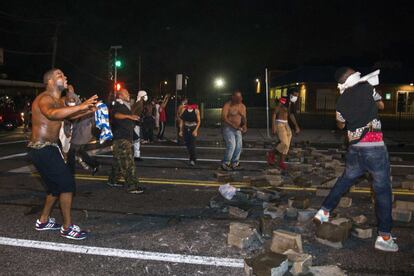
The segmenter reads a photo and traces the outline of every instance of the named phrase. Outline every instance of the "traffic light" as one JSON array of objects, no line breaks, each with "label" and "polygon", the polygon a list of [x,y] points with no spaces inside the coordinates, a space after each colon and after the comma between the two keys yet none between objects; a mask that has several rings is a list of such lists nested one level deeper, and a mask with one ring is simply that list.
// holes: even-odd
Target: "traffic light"
[{"label": "traffic light", "polygon": [[118,92],[122,89],[122,84],[120,82],[116,82],[114,85],[114,89],[117,93]]},{"label": "traffic light", "polygon": [[122,66],[122,61],[118,59],[115,60],[115,65],[117,68],[121,68]]}]

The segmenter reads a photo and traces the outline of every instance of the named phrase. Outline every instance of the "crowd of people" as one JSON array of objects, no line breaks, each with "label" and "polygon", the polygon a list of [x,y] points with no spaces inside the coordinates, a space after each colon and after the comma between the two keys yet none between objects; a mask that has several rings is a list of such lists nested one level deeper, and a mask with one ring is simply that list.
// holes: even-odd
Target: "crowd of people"
[{"label": "crowd of people", "polygon": [[[87,238],[87,232],[71,222],[71,208],[75,185],[74,175],[76,159],[80,159],[92,173],[96,173],[99,167],[99,163],[86,152],[85,146],[92,138],[93,121],[98,122],[97,114],[99,103],[98,95],[81,102],[63,72],[58,69],[52,69],[45,73],[44,80],[46,91],[37,96],[32,105],[32,133],[29,145],[29,155],[42,178],[47,194],[43,210],[35,225],[35,230],[59,230],[62,237],[78,240]],[[359,73],[349,68],[340,68],[336,75],[341,94],[337,106],[337,120],[339,128],[347,127],[350,147],[347,154],[345,171],[336,183],[314,218],[319,223],[328,222],[331,213],[338,204],[341,197],[362,174],[368,172],[373,175],[378,232],[375,248],[385,251],[398,251],[398,247],[391,234],[392,222],[391,213],[392,195],[389,172],[390,168],[387,150],[382,138],[381,126],[378,116],[378,109],[383,108],[382,98],[374,89],[369,79],[359,77]],[[140,144],[154,142],[154,128],[158,128],[157,141],[164,141],[164,133],[167,120],[166,109],[170,96],[166,95],[163,99],[149,101],[147,91],[139,91],[134,100],[127,89],[121,89],[116,95],[115,101],[111,109],[111,118],[107,123],[103,112],[103,125],[107,124],[105,135],[101,134],[101,139],[112,138],[113,162],[107,185],[114,187],[123,186],[128,194],[141,194],[145,191],[138,181],[134,159],[141,160]],[[229,101],[224,104],[221,115],[223,139],[225,143],[225,150],[220,169],[226,171],[240,169],[240,158],[243,146],[243,134],[248,131],[247,110],[240,90],[235,90]],[[278,137],[278,143],[274,150],[267,153],[267,161],[270,166],[274,166],[278,155],[278,167],[282,170],[288,169],[285,159],[289,151],[292,137],[290,123],[294,126],[294,134],[299,134],[301,130],[295,116],[295,103],[298,99],[299,94],[297,89],[290,89],[286,95],[277,100],[272,115],[272,133]],[[195,166],[197,161],[196,140],[199,134],[201,121],[198,105],[188,99],[183,99],[176,112],[177,140],[183,139],[188,153],[190,166]],[[52,208],[58,199],[63,217],[63,225],[58,224],[50,215]],[[122,176],[125,184],[119,183]],[[109,125],[113,133],[108,133]],[[61,95],[66,90],[66,96]],[[62,142],[59,146],[59,136]]]}]

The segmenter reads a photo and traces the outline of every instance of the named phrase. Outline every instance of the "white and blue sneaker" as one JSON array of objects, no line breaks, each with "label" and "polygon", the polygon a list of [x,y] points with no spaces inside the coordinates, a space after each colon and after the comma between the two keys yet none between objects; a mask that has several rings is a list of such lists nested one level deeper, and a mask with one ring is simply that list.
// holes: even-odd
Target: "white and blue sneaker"
[{"label": "white and blue sneaker", "polygon": [[42,223],[38,218],[35,225],[35,229],[38,231],[55,230],[59,230],[61,227],[61,225],[56,223],[55,219],[50,217],[49,217],[47,222],[43,223]]},{"label": "white and blue sneaker", "polygon": [[375,245],[375,249],[388,252],[396,252],[400,249],[395,241],[397,239],[391,236],[386,240],[380,235],[379,235],[376,240]]},{"label": "white and blue sneaker", "polygon": [[69,239],[78,240],[82,240],[86,238],[88,234],[87,233],[86,231],[82,231],[79,226],[72,224],[66,230],[63,226],[60,228],[60,232],[61,236]]},{"label": "white and blue sneaker", "polygon": [[314,221],[319,222],[321,224],[325,222],[328,222],[329,220],[329,212],[323,211],[325,210],[320,209],[316,214],[314,217]]}]

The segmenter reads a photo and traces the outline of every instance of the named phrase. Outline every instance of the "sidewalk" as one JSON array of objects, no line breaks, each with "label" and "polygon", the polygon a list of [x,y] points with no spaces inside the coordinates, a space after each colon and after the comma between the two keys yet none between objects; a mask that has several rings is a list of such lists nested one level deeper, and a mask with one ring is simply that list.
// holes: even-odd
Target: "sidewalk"
[{"label": "sidewalk", "polygon": [[[342,145],[344,142],[344,136],[343,132],[323,129],[303,129],[299,135],[293,137],[293,142],[310,142],[311,144],[330,145]],[[401,145],[410,146],[414,146],[414,131],[384,131],[384,139],[387,145],[392,146],[397,146]],[[268,138],[266,129],[260,129],[250,128],[243,138],[245,143],[251,144],[257,146],[263,146],[265,142],[270,143],[278,138],[274,137]],[[199,136],[196,140],[202,143],[219,145],[223,142],[221,132],[221,128],[206,128],[202,127],[199,131]],[[176,139],[176,129],[171,126],[167,126],[165,133],[165,138],[172,140]]]}]

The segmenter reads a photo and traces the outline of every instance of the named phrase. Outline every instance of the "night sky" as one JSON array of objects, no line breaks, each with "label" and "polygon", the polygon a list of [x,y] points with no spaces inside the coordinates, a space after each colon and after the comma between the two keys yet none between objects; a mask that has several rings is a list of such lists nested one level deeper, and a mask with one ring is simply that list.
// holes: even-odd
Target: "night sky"
[{"label": "night sky", "polygon": [[[120,70],[119,77],[135,93],[138,87],[138,56],[142,55],[142,87],[151,92],[158,93],[160,80],[169,80],[168,90],[174,90],[175,74],[183,72],[189,76],[189,93],[200,98],[214,92],[213,79],[221,75],[226,81],[226,90],[241,88],[246,98],[254,100],[254,79],[263,77],[264,68],[288,70],[305,65],[331,65],[372,66],[375,62],[383,60],[395,62],[406,68],[413,65],[414,36],[410,1],[389,1],[387,6],[374,1],[222,1],[14,1],[2,2],[0,10],[0,46],[7,50],[36,53],[50,53],[52,49],[52,37],[58,24],[58,42],[56,66],[62,69],[81,94],[86,95],[97,92],[103,95],[111,86],[108,80],[108,50],[111,45],[123,45],[120,55],[126,66]],[[51,55],[25,55],[5,51],[5,65],[0,67],[0,73],[7,73],[10,79],[40,81],[44,71],[51,67]]]}]

